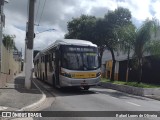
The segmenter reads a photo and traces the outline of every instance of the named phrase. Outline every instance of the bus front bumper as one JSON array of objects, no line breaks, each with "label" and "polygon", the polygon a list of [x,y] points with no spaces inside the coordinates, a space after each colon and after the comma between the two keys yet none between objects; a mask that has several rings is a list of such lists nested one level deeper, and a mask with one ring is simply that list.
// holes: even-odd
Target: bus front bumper
[{"label": "bus front bumper", "polygon": [[95,78],[80,79],[76,79],[70,78],[63,76],[60,75],[60,84],[62,87],[73,86],[94,86],[98,84],[100,80],[100,76],[99,76]]}]

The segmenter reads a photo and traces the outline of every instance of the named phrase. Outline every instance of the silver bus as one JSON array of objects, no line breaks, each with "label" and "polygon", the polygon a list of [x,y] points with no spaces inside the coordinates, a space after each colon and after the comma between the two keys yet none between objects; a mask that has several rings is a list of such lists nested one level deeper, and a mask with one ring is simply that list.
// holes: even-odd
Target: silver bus
[{"label": "silver bus", "polygon": [[51,45],[45,49],[39,52],[34,59],[34,70],[36,78],[37,78],[46,82],[53,85],[55,87],[69,87],[75,86],[82,87],[86,90],[87,90],[92,86],[96,85],[99,83],[101,74],[100,67],[100,62],[97,45],[96,45],[91,42],[82,40],[72,39],[62,39],[56,41]]}]

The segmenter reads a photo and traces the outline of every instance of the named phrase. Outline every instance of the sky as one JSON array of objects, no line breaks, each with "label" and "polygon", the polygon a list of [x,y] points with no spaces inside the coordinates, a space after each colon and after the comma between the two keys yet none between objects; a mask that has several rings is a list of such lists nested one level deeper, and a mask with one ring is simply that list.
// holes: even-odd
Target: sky
[{"label": "sky", "polygon": [[[159,8],[160,4],[160,0],[36,0],[35,7],[35,33],[37,33],[41,32],[43,33],[37,34],[34,40],[34,49],[38,50],[42,50],[43,49],[54,42],[55,40],[59,39],[64,38],[65,33],[67,33],[67,22],[72,20],[72,18],[75,18],[80,16],[83,14],[89,15],[93,15],[97,17],[102,17],[106,14],[108,10],[114,10],[118,7],[122,7],[127,8],[131,11],[133,24],[134,23],[138,28],[146,18],[150,18],[150,19],[154,17],[160,20],[160,12]],[[6,18],[4,32],[5,34],[16,35],[15,41],[17,48],[23,52],[24,52],[24,48],[26,29],[26,24],[28,17],[28,0],[7,0],[10,2],[4,5],[4,11]],[[55,29],[55,30],[43,32],[48,29]]]}]

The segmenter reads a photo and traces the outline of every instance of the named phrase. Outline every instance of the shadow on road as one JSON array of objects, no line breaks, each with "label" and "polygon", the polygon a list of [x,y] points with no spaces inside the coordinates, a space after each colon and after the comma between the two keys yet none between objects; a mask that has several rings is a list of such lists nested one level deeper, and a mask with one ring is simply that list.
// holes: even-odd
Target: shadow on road
[{"label": "shadow on road", "polygon": [[97,93],[91,90],[83,90],[82,88],[78,87],[67,87],[63,88],[55,88],[51,91],[53,92],[57,95],[55,96],[69,96],[84,95],[97,94]]},{"label": "shadow on road", "polygon": [[77,95],[88,94],[97,94],[93,91],[89,90],[83,90],[83,88],[78,87],[74,87],[68,88],[70,87],[66,88],[68,87],[64,88],[59,89],[58,88],[59,92],[67,94],[75,95],[79,94]]},{"label": "shadow on road", "polygon": [[19,77],[15,78],[14,83],[14,87],[18,92],[25,93],[30,93],[37,94],[41,94],[41,93],[36,87],[32,81],[31,84],[31,89],[26,89],[25,86],[25,77],[23,76],[17,76]]}]

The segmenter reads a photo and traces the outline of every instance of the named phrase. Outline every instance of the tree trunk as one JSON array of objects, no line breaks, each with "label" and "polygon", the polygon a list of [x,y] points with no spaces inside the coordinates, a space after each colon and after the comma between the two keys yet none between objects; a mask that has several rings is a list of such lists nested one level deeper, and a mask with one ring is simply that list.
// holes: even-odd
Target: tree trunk
[{"label": "tree trunk", "polygon": [[142,82],[142,59],[139,59],[138,62],[138,84]]},{"label": "tree trunk", "polygon": [[113,64],[112,62],[112,67],[111,80],[114,81],[115,66],[116,60],[115,59],[114,52],[111,48],[110,50],[112,57]]},{"label": "tree trunk", "polygon": [[104,50],[104,47],[102,46],[101,45],[99,51],[100,49],[100,64],[102,64],[102,58]]}]

